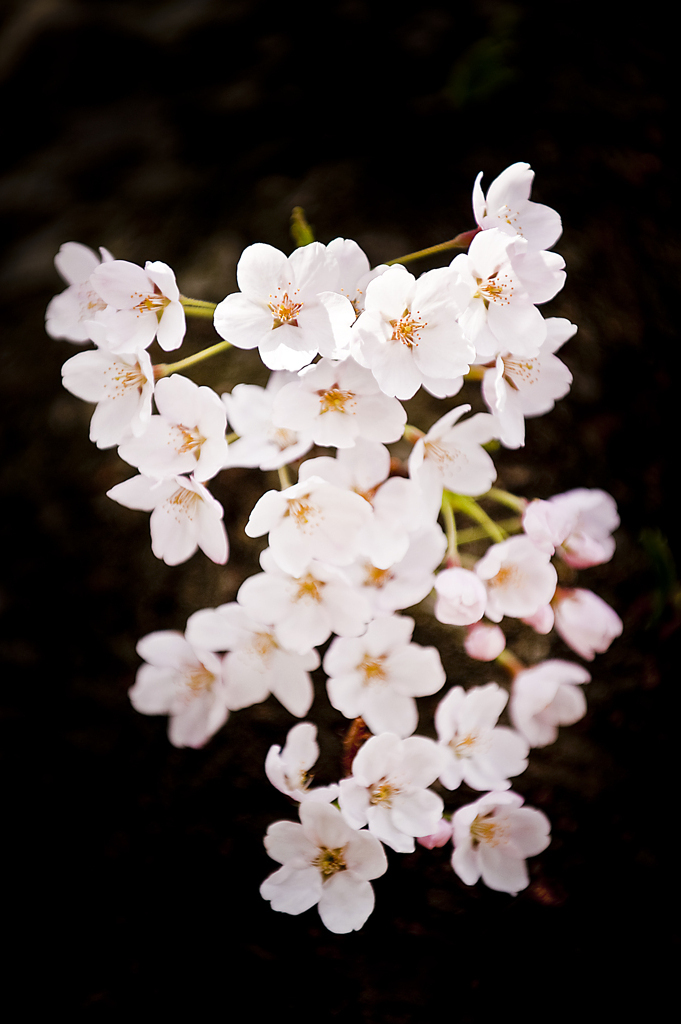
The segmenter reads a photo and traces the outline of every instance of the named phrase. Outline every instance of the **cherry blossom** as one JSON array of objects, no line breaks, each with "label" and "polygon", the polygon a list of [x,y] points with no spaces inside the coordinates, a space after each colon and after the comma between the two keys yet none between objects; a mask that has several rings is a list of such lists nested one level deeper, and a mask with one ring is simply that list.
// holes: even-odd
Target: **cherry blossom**
[{"label": "cherry blossom", "polygon": [[487,600],[487,593],[482,581],[471,571],[457,566],[445,570],[438,575],[435,584],[438,596],[435,606],[434,615],[440,622],[462,626],[478,622],[483,616]]},{"label": "cherry blossom", "polygon": [[152,415],[142,435],[126,441],[119,446],[119,454],[124,460],[137,467],[143,475],[163,479],[194,471],[195,479],[206,481],[222,469],[227,456],[228,445],[225,439],[226,412],[223,404],[211,388],[198,386],[190,380],[178,374],[158,380],[154,396],[160,415]]},{"label": "cherry blossom", "polygon": [[273,624],[273,631],[278,644],[304,655],[312,647],[324,643],[333,631],[340,636],[358,636],[364,632],[372,614],[370,603],[362,592],[351,584],[343,572],[334,566],[312,559],[299,576],[293,576],[279,568],[269,548],[260,555],[261,565],[265,571],[250,577],[242,584],[237,595],[238,602],[253,617],[264,618]]},{"label": "cherry blossom", "polygon": [[489,888],[515,895],[530,883],[525,858],[539,854],[550,845],[550,823],[544,814],[537,809],[522,807],[523,798],[515,793],[506,791],[486,794],[474,803],[460,808],[452,818],[454,850],[451,867],[466,885],[474,885],[480,878]]},{"label": "cherry blossom", "polygon": [[358,494],[370,504],[373,513],[366,521],[358,537],[358,553],[381,569],[387,569],[405,556],[409,546],[411,534],[434,519],[437,513],[429,514],[418,486],[412,481],[399,477],[388,477],[390,470],[390,455],[385,445],[358,437],[353,448],[339,450],[336,458],[322,457],[305,461],[300,468],[299,481],[307,480],[312,476],[317,476],[338,487],[345,488]]},{"label": "cherry blossom", "polygon": [[153,368],[148,354],[142,350],[136,354],[113,354],[99,349],[95,351],[81,352],[67,360],[62,367],[63,386],[77,397],[97,404],[90,425],[90,439],[100,448],[108,448],[120,443],[130,435],[141,436],[151,419],[154,388]]},{"label": "cherry blossom", "polygon": [[399,263],[368,284],[365,309],[354,327],[357,338],[356,358],[370,369],[384,393],[402,399],[411,398],[422,384],[428,385],[432,382],[447,382],[446,393],[452,395],[457,393],[475,355],[474,350],[457,323],[467,291],[458,286],[454,275],[446,268],[426,272],[417,280]]},{"label": "cherry blossom", "polygon": [[592,661],[596,653],[604,653],[616,637],[620,636],[623,630],[623,623],[615,611],[602,599],[592,591],[580,588],[559,588],[553,602],[556,630],[567,645],[586,660]]},{"label": "cherry blossom", "polygon": [[334,358],[348,341],[348,329],[355,319],[355,311],[349,299],[337,292],[339,269],[336,260],[320,242],[314,242],[295,250],[290,257],[269,245],[258,243],[245,248],[237,267],[237,281],[240,291],[227,296],[215,309],[214,325],[217,332],[234,346],[245,349],[258,348],[263,361],[270,369],[295,371],[310,363],[318,352]]},{"label": "cherry blossom", "polygon": [[102,321],[106,336],[106,345],[113,351],[147,348],[155,338],[165,351],[177,349],[182,343],[186,329],[186,321],[174,273],[168,265],[159,261],[146,263],[144,269],[123,259],[104,262],[91,275],[92,286],[114,314]]},{"label": "cherry blossom", "polygon": [[322,921],[327,929],[338,934],[360,929],[374,908],[374,894],[369,880],[381,876],[387,869],[387,860],[380,842],[366,831],[359,832],[352,829],[335,807],[318,801],[304,801],[299,808],[301,824],[285,821],[277,822],[270,826],[264,841],[269,857],[283,865],[262,883],[259,893],[272,904],[272,910],[297,915],[316,905]]},{"label": "cherry blossom", "polygon": [[570,566],[577,569],[605,563],[612,557],[615,549],[615,541],[611,534],[620,524],[616,503],[612,497],[602,490],[580,488],[551,497],[548,501],[535,500],[528,505],[523,515],[523,528],[534,544],[550,554],[556,553]]},{"label": "cherry blossom", "polygon": [[63,244],[55,258],[55,266],[69,287],[52,299],[48,305],[45,317],[45,328],[50,337],[57,339],[65,339],[75,343],[84,343],[92,338],[87,323],[106,308],[106,303],[94,289],[90,279],[93,272],[102,262],[113,261],[114,257],[104,247],[100,248],[101,260],[92,249],[77,242],[68,242]]},{"label": "cherry blossom", "polygon": [[482,395],[491,413],[496,416],[499,427],[499,438],[506,447],[517,448],[525,444],[525,418],[539,416],[551,410],[556,400],[562,398],[569,391],[573,376],[569,370],[553,353],[576,332],[577,327],[565,319],[551,318],[546,321],[547,335],[536,356],[519,356],[509,353],[497,356],[494,368],[486,370],[482,384]]},{"label": "cherry blossom", "polygon": [[386,615],[417,604],[429,594],[436,582],[435,571],[442,561],[447,545],[446,537],[438,525],[434,524],[409,534],[409,546],[404,557],[386,568],[380,568],[364,558],[359,558],[355,564],[348,567],[345,571],[351,582],[360,587],[369,599],[375,616]]},{"label": "cherry blossom", "polygon": [[506,647],[506,637],[499,626],[480,622],[469,627],[464,643],[465,651],[471,658],[485,662],[495,660]]},{"label": "cherry blossom", "polygon": [[537,261],[526,266],[526,276],[521,278],[517,258],[523,250],[522,240],[505,234],[495,228],[475,235],[467,254],[458,254],[449,266],[458,274],[458,280],[467,290],[467,299],[458,323],[476,348],[478,362],[494,358],[501,352],[512,352],[519,356],[535,357],[546,337],[546,324],[535,303],[548,301],[564,284],[563,259],[554,253],[531,254]]},{"label": "cherry blossom", "polygon": [[555,592],[557,575],[548,555],[538,549],[526,536],[516,536],[491,546],[483,557],[475,564],[475,571],[486,586],[487,596],[486,616],[497,623],[506,615],[516,617],[530,616],[549,603]]},{"label": "cherry blossom", "polygon": [[178,476],[159,481],[142,475],[138,475],[120,483],[106,493],[109,497],[128,508],[151,512],[150,527],[153,554],[169,565],[177,565],[191,557],[199,547],[215,563],[224,564],[228,557],[228,541],[223,522],[223,508],[203,485],[190,477]]},{"label": "cherry blossom", "polygon": [[373,733],[392,732],[404,738],[415,730],[418,720],[418,713],[414,697],[434,694],[445,683],[445,673],[436,647],[424,647],[410,642],[415,623],[408,616],[391,616],[376,619],[370,623],[364,635],[358,638],[335,638],[324,657],[323,666],[328,676],[327,689],[331,704],[347,718],[362,717]]},{"label": "cherry blossom", "polygon": [[334,486],[319,477],[313,476],[281,491],[269,490],[259,499],[251,513],[245,531],[248,537],[257,537],[269,532],[269,542],[272,555],[281,569],[295,576],[301,576],[313,558],[336,565],[349,565],[359,553],[359,537],[372,515],[371,505],[357,494]]},{"label": "cherry blossom", "polygon": [[430,850],[443,847],[451,840],[453,832],[453,827],[451,821],[443,817],[440,822],[436,831],[431,835],[419,837],[415,840],[418,844]]},{"label": "cherry blossom", "polygon": [[215,654],[198,648],[189,643],[181,633],[174,631],[159,631],[145,636],[137,643],[137,652],[146,663],[138,670],[135,683],[128,693],[136,711],[151,715],[169,714],[169,740],[177,747],[202,747],[226,721],[229,715],[227,688],[222,661]]},{"label": "cherry blossom", "polygon": [[475,790],[504,790],[510,788],[509,777],[522,773],[527,768],[528,743],[520,734],[504,726],[497,726],[497,721],[508,700],[508,694],[494,682],[465,691],[462,687],[453,687],[439,703],[435,716],[435,724],[439,741],[445,755],[445,762],[439,777],[442,785],[451,790],[458,788],[462,781]]},{"label": "cherry blossom", "polygon": [[275,426],[272,415],[274,399],[279,389],[287,383],[297,379],[293,373],[282,371],[271,374],[266,388],[245,383],[236,385],[230,394],[223,394],[221,398],[226,408],[229,422],[239,437],[229,444],[224,467],[257,467],[264,471],[279,468],[297,460],[307,453],[312,446],[311,431],[297,431]]},{"label": "cherry blossom", "polygon": [[427,508],[436,514],[440,507],[443,488],[465,495],[477,496],[488,491],[497,476],[493,460],[481,446],[497,436],[497,426],[494,417],[485,413],[479,413],[460,423],[456,422],[469,410],[471,405],[463,405],[450,410],[433,425],[425,436],[418,439],[409,457],[409,476],[417,482],[423,493]]},{"label": "cherry blossom", "polygon": [[344,817],[353,828],[361,828],[367,823],[370,832],[397,852],[412,852],[415,848],[413,837],[431,835],[436,832],[442,817],[443,801],[439,796],[426,788],[434,782],[440,772],[442,763],[441,751],[432,740],[418,736],[402,739],[388,731],[369,739],[360,749],[353,762],[352,777],[340,782],[339,804]]},{"label": "cherry blossom", "polygon": [[185,631],[188,641],[211,651],[228,651],[224,664],[229,679],[228,698],[230,710],[238,710],[263,701],[272,693],[291,714],[302,718],[309,710],[315,695],[309,673],[320,665],[319,653],[308,648],[301,652],[288,650],[282,647],[272,626],[252,617],[238,603],[232,602],[213,609],[202,609],[189,617]]},{"label": "cherry blossom", "polygon": [[590,681],[590,675],[582,666],[553,658],[521,672],[514,679],[509,707],[509,712],[514,728],[523,735],[532,747],[544,747],[556,741],[558,734],[558,726],[574,724],[586,714],[586,700],[579,685]]},{"label": "cherry blossom", "polygon": [[273,418],[276,425],[286,429],[310,433],[315,444],[345,448],[352,447],[359,436],[378,442],[394,442],[401,438],[406,420],[406,413],[397,399],[384,394],[370,371],[358,365],[353,358],[349,357],[341,362],[325,359],[302,370],[297,381],[286,385],[278,393],[274,401]]},{"label": "cherry blossom", "polygon": [[274,787],[297,802],[308,800],[319,800],[330,802],[338,797],[338,786],[334,784],[330,786],[310,788],[311,777],[310,770],[319,758],[319,748],[316,738],[317,731],[316,726],[309,722],[303,722],[293,727],[288,733],[285,746],[273,745],[268,752],[265,763],[265,774]]},{"label": "cherry blossom", "polygon": [[520,235],[536,250],[550,249],[563,232],[560,215],[551,208],[529,200],[534,174],[528,163],[518,162],[508,167],[491,183],[485,196],[481,188],[482,171],[476,178],[473,193],[473,208],[476,221],[484,231],[496,227],[508,235]]}]

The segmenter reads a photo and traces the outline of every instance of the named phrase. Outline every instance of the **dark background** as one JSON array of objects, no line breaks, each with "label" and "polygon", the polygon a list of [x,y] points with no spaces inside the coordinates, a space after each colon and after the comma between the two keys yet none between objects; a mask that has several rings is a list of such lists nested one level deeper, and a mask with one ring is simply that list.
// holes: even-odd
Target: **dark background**
[{"label": "dark background", "polygon": [[[654,1009],[669,967],[670,887],[659,863],[675,832],[667,794],[672,686],[676,684],[673,547],[677,544],[678,501],[671,505],[667,447],[677,427],[678,182],[670,152],[676,122],[676,80],[668,30],[650,15],[627,21],[621,7],[580,3],[424,3],[400,16],[394,4],[358,0],[313,7],[219,0],[135,3],[75,0],[5,2],[0,44],[2,284],[3,540],[0,641],[3,656],[7,849],[18,852],[5,877],[18,912],[9,929],[25,1012],[43,1000],[79,1019],[122,1019],[123,1014],[227,1015],[382,1022],[420,1021],[441,1010],[460,1022],[512,1015],[596,1017]],[[126,697],[138,664],[135,641],[151,629],[182,628],[191,611],[232,599],[242,578],[256,570],[256,547],[241,532],[249,510],[268,480],[246,470],[223,474],[212,489],[225,506],[233,554],[224,570],[199,555],[171,570],[150,554],[147,517],[109,502],[104,491],[131,472],[112,451],[100,452],[86,439],[90,409],[60,388],[60,366],[77,348],[44,335],[44,307],[63,286],[51,262],[62,241],[77,240],[135,262],[162,259],[175,268],[183,293],[217,301],[233,289],[240,250],[257,240],[290,250],[289,211],[302,204],[323,243],[339,235],[358,239],[374,264],[472,228],[469,193],[479,169],[487,182],[517,159],[530,162],[538,174],[533,197],[560,210],[566,230],[555,248],[567,259],[568,285],[544,313],[569,317],[580,329],[563,352],[576,380],[552,414],[528,423],[527,448],[499,455],[500,484],[534,498],[580,486],[603,487],[617,499],[623,521],[614,562],[579,575],[625,619],[626,634],[592,664],[588,716],[533,759],[515,787],[552,818],[554,843],[531,863],[532,885],[516,898],[462,885],[450,870],[447,850],[390,856],[391,872],[375,884],[377,908],[362,932],[340,937],[324,931],[314,910],[296,918],[273,913],[256,890],[274,866],[261,847],[267,824],[294,811],[264,780],[261,764],[271,743],[281,742],[294,720],[273,701],[238,713],[203,751],[174,750],[165,737],[165,720],[136,715]],[[439,642],[452,684],[502,679],[495,667],[469,671],[450,632],[418,613],[422,642]],[[234,352],[190,374],[224,391],[240,380],[263,380],[251,355]],[[329,707],[321,684],[314,710],[324,749],[318,781],[333,779],[344,721]],[[531,661],[573,654],[519,626],[513,645]],[[213,342],[209,323],[191,322],[188,349]],[[443,411],[426,405],[409,416],[426,426]]]}]

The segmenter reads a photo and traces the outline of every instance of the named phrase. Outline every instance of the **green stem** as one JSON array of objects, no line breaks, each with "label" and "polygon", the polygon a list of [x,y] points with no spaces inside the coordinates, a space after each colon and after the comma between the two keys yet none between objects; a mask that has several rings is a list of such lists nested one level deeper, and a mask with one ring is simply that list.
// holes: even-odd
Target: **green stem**
[{"label": "green stem", "polygon": [[426,436],[425,433],[418,428],[410,424],[406,424],[403,433],[403,437],[408,443],[415,444],[420,439]]},{"label": "green stem", "polygon": [[190,298],[184,296],[180,296],[180,301],[185,311],[185,315],[212,319],[217,304],[212,302]]},{"label": "green stem", "polygon": [[460,566],[460,560],[458,555],[457,538],[457,532],[452,502],[450,499],[450,493],[446,491],[443,494],[441,509],[446,531],[448,543],[446,554],[446,564],[448,568]]},{"label": "green stem", "polygon": [[184,369],[213,356],[232,347],[228,341],[223,341],[210,347],[176,362],[169,364],[156,364],[154,367],[154,374],[156,379],[166,376]]},{"label": "green stem", "polygon": [[[487,529],[480,527],[472,527],[458,531],[457,541],[459,545],[463,545],[484,539],[489,536]],[[512,517],[498,522],[497,524],[505,533],[515,533],[520,532],[522,524],[520,517]]]},{"label": "green stem", "polygon": [[232,432],[227,434],[225,438],[226,442],[229,444],[233,443],[235,440],[239,439],[240,435],[236,432]]},{"label": "green stem", "polygon": [[293,209],[291,216],[291,225],[290,230],[297,247],[306,246],[315,240],[313,231],[306,218],[303,207],[298,206]]},{"label": "green stem", "polygon": [[280,489],[282,490],[286,489],[292,485],[290,477],[287,466],[283,466],[278,468],[278,472],[280,485]]},{"label": "green stem", "polygon": [[442,252],[458,248],[467,249],[473,237],[481,230],[477,228],[458,234],[455,238],[438,244],[403,256],[392,260],[386,261],[386,265],[404,264],[412,261]]},{"label": "green stem", "polygon": [[526,499],[515,495],[507,491],[496,488],[491,488],[485,496],[519,513],[524,513],[528,503]]},{"label": "green stem", "polygon": [[507,648],[494,660],[499,664],[508,672],[512,679],[520,672],[525,670],[526,666]]},{"label": "green stem", "polygon": [[502,528],[489,517],[474,499],[468,496],[457,494],[452,494],[451,497],[453,508],[464,513],[477,522],[484,528],[488,536],[496,542],[500,542],[506,539],[507,534]]}]

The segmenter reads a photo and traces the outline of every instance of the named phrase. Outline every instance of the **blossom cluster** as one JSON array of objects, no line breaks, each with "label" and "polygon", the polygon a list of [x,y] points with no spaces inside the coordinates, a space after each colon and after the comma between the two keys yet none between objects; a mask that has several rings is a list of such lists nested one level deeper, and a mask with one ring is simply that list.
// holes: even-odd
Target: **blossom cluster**
[{"label": "blossom cluster", "polygon": [[[310,772],[319,754],[314,723],[301,721],[268,755],[264,769],[271,783],[300,807],[300,822],[277,821],[264,838],[268,854],[282,866],[262,884],[261,893],[279,911],[296,915],[316,905],[325,927],[340,933],[362,927],[375,904],[371,881],[387,869],[384,845],[400,853],[452,844],[451,865],[461,881],[515,894],[530,883],[526,860],[549,845],[549,819],[511,790],[511,780],[525,771],[530,749],[555,742],[559,728],[583,718],[588,671],[579,663],[553,659],[526,668],[506,647],[503,619],[519,619],[541,634],[554,630],[575,653],[589,662],[622,631],[619,616],[595,593],[557,580],[612,558],[618,518],[614,500],[602,490],[578,489],[540,501],[495,489],[497,471],[489,449],[524,445],[526,418],[546,413],[570,390],[571,373],[555,353],[578,329],[564,318],[544,317],[539,307],[564,287],[564,260],[550,249],[562,232],[558,213],[529,199],[534,172],[523,162],[507,168],[483,194],[480,175],[472,191],[476,228],[450,243],[466,249],[445,266],[414,277],[399,260],[373,268],[355,240],[338,238],[325,245],[309,237],[289,256],[262,242],[247,246],[237,265],[237,289],[214,307],[214,325],[223,342],[178,364],[151,364],[151,342],[170,352],[182,344],[188,315],[206,315],[212,304],[181,296],[171,268],[151,261],[143,268],[71,241],[62,246],[55,263],[68,286],[48,307],[45,326],[52,337],[94,346],[69,358],[63,368],[63,385],[77,397],[96,403],[89,436],[101,448],[117,447],[119,456],[138,472],[107,493],[125,507],[149,512],[152,552],[172,566],[201,550],[218,565],[228,561],[228,543],[222,508],[206,486],[217,474],[239,466],[279,472],[280,487],[265,491],[250,512],[246,534],[267,539],[259,571],[245,580],[231,602],[191,614],[184,632],[158,631],[139,640],[142,662],[129,696],[137,712],[169,716],[169,739],[177,747],[202,747],[234,712],[274,696],[292,716],[303,720],[314,706],[313,671],[323,669],[329,703],[348,723],[348,737],[361,736],[345,776],[326,786],[310,787]],[[469,657],[507,669],[511,687],[451,685],[438,703],[432,738],[419,734],[419,698],[442,692],[448,681],[438,649],[414,640],[415,620],[403,612],[424,601],[440,622],[453,627]],[[231,346],[256,350],[271,373],[266,388],[243,382],[221,396],[176,371]],[[453,405],[426,431],[408,423],[404,403],[422,387],[437,399],[452,399],[465,381],[479,381],[487,412],[471,415],[470,403]],[[446,812],[445,799],[464,786],[482,796]],[[510,506],[516,517],[499,524],[485,509]],[[402,461],[387,446],[403,440],[413,445]],[[457,514],[478,524],[461,532]],[[462,551],[476,541],[478,555]]]}]

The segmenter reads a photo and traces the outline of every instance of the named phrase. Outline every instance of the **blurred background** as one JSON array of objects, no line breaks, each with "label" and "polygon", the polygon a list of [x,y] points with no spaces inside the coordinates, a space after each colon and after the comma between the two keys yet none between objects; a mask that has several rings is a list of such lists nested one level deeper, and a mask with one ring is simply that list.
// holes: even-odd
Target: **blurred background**
[{"label": "blurred background", "polygon": [[[4,150],[0,169],[3,545],[0,621],[10,848],[20,855],[6,877],[19,911],[12,940],[32,979],[21,995],[27,1010],[43,998],[80,1019],[120,1019],[121,1013],[245,1013],[402,1024],[444,1010],[461,1021],[485,1020],[491,1005],[564,1018],[587,997],[594,1014],[651,999],[666,977],[668,942],[659,925],[669,899],[660,853],[670,839],[666,786],[680,607],[673,558],[678,532],[667,449],[677,429],[679,231],[676,169],[671,157],[676,94],[668,32],[653,16],[631,21],[614,4],[424,1],[404,15],[382,0],[291,6],[260,0],[7,0],[0,32],[0,88]],[[87,439],[90,408],[60,388],[60,367],[78,348],[46,337],[42,317],[49,298],[64,287],[52,262],[64,240],[108,247],[118,259],[167,261],[186,295],[217,301],[236,288],[234,267],[244,246],[262,240],[290,252],[289,213],[302,205],[320,241],[355,237],[374,264],[438,242],[473,226],[469,195],[478,170],[486,183],[518,159],[537,171],[533,198],[559,210],[565,231],[555,248],[567,259],[568,285],[542,312],[570,318],[580,329],[560,354],[575,375],[572,391],[549,415],[528,423],[526,448],[498,454],[500,485],[534,498],[580,486],[605,488],[618,501],[622,522],[614,562],[579,575],[624,618],[626,634],[592,664],[588,716],[533,759],[514,787],[552,819],[554,842],[532,865],[532,885],[516,898],[458,882],[445,850],[390,857],[391,871],[375,884],[377,908],[361,933],[338,937],[324,930],[314,909],[298,918],[273,913],[257,894],[260,881],[275,868],[261,845],[268,823],[296,813],[263,779],[263,757],[295,722],[274,700],[238,713],[202,751],[176,750],[166,741],[165,720],[135,714],[126,697],[137,667],[136,639],[154,629],[182,629],[190,612],[233,599],[240,582],[257,569],[257,546],[242,535],[249,509],[270,481],[251,471],[223,473],[212,489],[224,506],[233,555],[224,569],[200,555],[172,570],[151,556],[147,517],[111,503],[104,492],[132,472],[113,451],[99,452]],[[420,640],[441,645],[451,684],[502,680],[496,667],[469,668],[450,633],[419,612]],[[234,351],[188,374],[220,391],[265,378],[251,354]],[[324,750],[317,781],[332,779],[345,722],[329,706],[320,680],[314,710]],[[579,660],[559,641],[519,628],[513,645],[532,662],[548,656]],[[216,341],[210,323],[191,321],[185,353]],[[422,402],[409,419],[427,427],[445,410]]]}]

